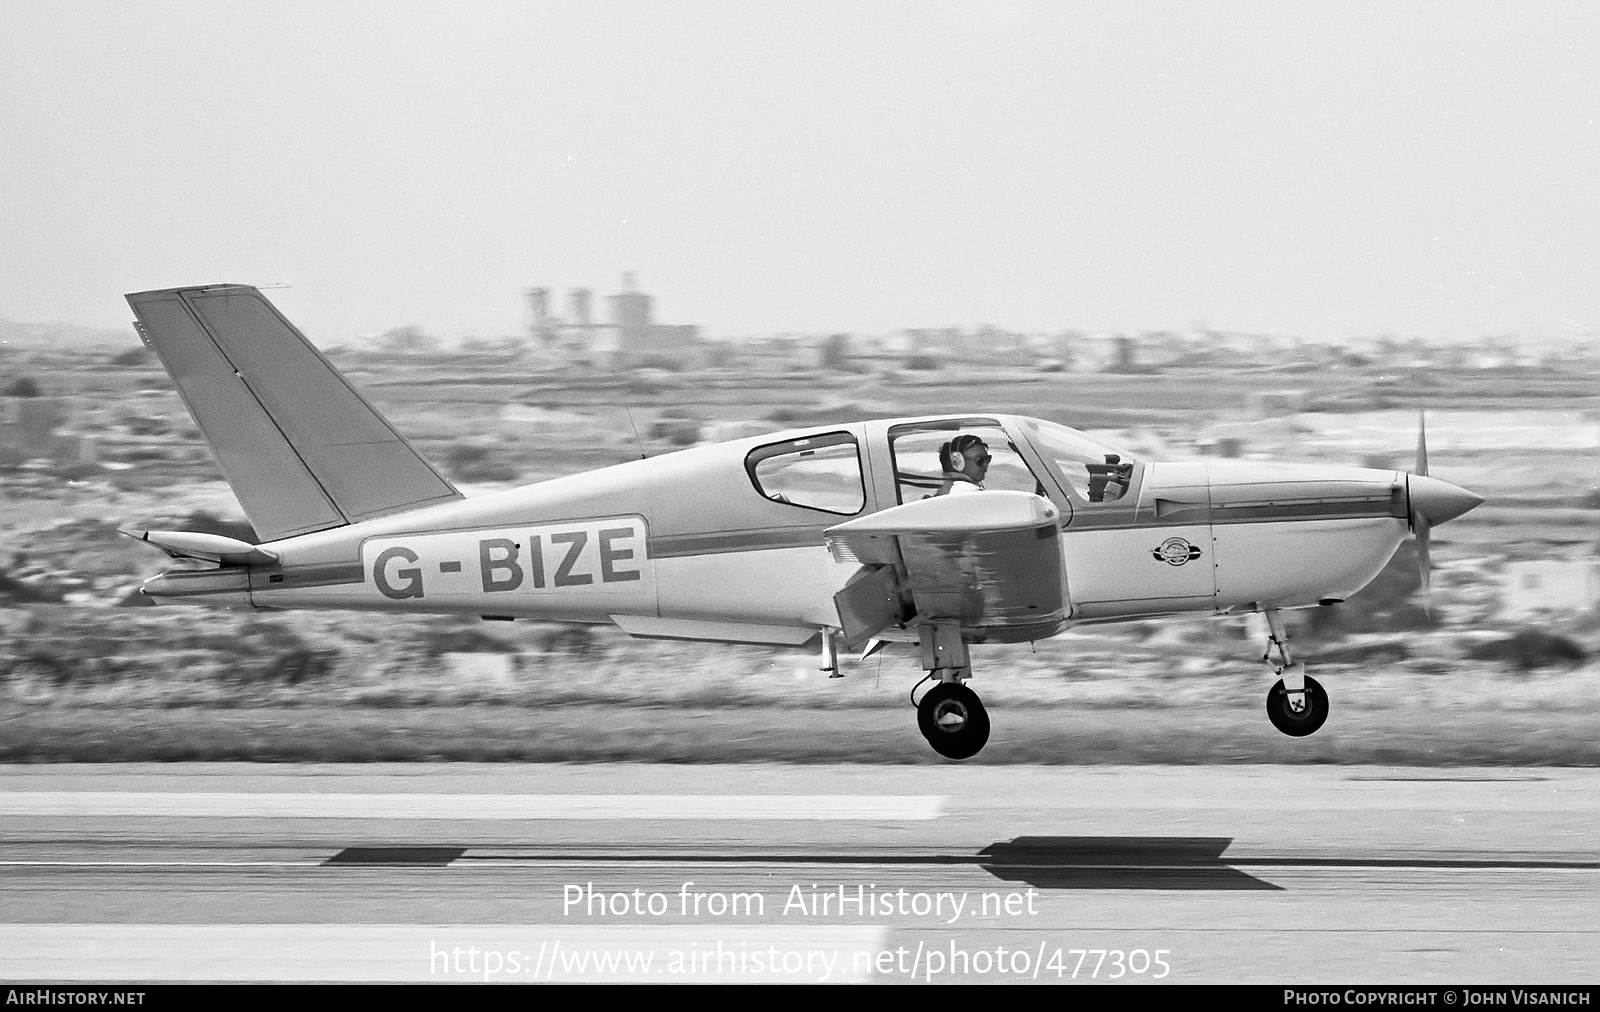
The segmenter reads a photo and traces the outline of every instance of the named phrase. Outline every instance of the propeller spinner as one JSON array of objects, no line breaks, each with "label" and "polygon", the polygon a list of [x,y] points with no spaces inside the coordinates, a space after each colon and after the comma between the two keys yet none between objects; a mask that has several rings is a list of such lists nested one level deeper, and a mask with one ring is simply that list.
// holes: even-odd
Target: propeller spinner
[{"label": "propeller spinner", "polygon": [[1432,527],[1463,515],[1484,501],[1482,497],[1456,485],[1429,476],[1424,412],[1419,418],[1419,432],[1417,444],[1415,470],[1407,476],[1409,522],[1417,542],[1419,572],[1425,597],[1431,592],[1430,534]]}]

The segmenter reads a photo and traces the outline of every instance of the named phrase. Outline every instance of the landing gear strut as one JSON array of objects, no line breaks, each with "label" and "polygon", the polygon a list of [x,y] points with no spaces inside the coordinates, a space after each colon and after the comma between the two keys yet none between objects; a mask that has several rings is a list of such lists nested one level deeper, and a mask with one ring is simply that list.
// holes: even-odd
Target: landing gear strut
[{"label": "landing gear strut", "polygon": [[985,708],[976,693],[962,683],[972,675],[967,645],[961,640],[959,624],[951,622],[923,626],[920,631],[924,667],[938,683],[917,702],[919,730],[936,752],[947,758],[961,760],[974,756],[984,747],[990,735],[990,722]]},{"label": "landing gear strut", "polygon": [[1297,737],[1307,736],[1318,730],[1327,719],[1329,708],[1328,696],[1320,683],[1305,674],[1305,663],[1294,663],[1289,645],[1289,638],[1278,609],[1268,609],[1264,611],[1269,627],[1269,644],[1262,660],[1270,664],[1274,647],[1279,654],[1279,663],[1273,665],[1275,672],[1281,676],[1268,693],[1267,712],[1274,727],[1284,734]]}]

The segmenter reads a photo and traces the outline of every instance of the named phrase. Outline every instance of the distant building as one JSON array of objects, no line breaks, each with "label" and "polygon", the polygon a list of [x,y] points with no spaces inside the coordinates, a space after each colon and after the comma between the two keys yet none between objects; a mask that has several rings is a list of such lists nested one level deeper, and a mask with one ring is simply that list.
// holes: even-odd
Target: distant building
[{"label": "distant building", "polygon": [[1115,338],[1115,358],[1111,365],[1107,367],[1106,372],[1129,374],[1142,371],[1138,361],[1138,346],[1134,337],[1123,335]]},{"label": "distant building", "polygon": [[850,337],[845,334],[831,334],[817,345],[817,366],[823,370],[840,371],[848,369],[850,365]]},{"label": "distant building", "polygon": [[33,458],[46,458],[61,466],[95,462],[94,441],[80,434],[59,431],[72,420],[69,403],[61,398],[0,396],[0,463],[15,465]]},{"label": "distant building", "polygon": [[569,316],[564,320],[551,311],[549,289],[532,287],[526,291],[530,336],[552,357],[562,362],[600,368],[658,367],[676,370],[695,367],[705,358],[698,326],[657,324],[652,319],[652,297],[638,290],[635,277],[631,272],[623,276],[622,291],[608,298],[611,319],[609,323],[595,323],[592,316],[593,298],[590,288],[573,288],[569,294]]},{"label": "distant building", "polygon": [[548,289],[540,287],[527,289],[525,293],[529,315],[529,335],[535,343],[543,345],[552,342],[555,336],[552,317],[550,311]]},{"label": "distant building", "polygon": [[691,325],[666,325],[652,322],[652,297],[637,290],[636,276],[629,271],[623,275],[622,291],[610,297],[612,317],[613,341],[610,362],[614,367],[629,368],[645,366],[679,369],[691,367],[698,357],[699,327]]},{"label": "distant building", "polygon": [[588,328],[592,326],[592,293],[590,289],[580,287],[572,289],[569,296],[572,316],[572,324],[580,328]]},{"label": "distant building", "polygon": [[1031,339],[1026,335],[991,325],[984,325],[973,330],[954,327],[932,328],[907,328],[889,335],[880,342],[880,354],[901,358],[903,367],[915,369],[934,369],[944,363],[961,361],[1008,365],[1031,365],[1040,357]]}]

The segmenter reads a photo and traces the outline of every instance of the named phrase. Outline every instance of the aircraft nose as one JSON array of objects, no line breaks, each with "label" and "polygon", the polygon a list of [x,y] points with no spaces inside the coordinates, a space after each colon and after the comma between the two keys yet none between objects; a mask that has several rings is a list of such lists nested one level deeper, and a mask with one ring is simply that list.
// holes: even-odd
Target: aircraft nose
[{"label": "aircraft nose", "polygon": [[1418,517],[1424,518],[1428,525],[1433,526],[1447,522],[1464,514],[1483,502],[1483,497],[1451,483],[1427,476],[1412,474],[1408,476],[1410,510],[1414,526]]}]

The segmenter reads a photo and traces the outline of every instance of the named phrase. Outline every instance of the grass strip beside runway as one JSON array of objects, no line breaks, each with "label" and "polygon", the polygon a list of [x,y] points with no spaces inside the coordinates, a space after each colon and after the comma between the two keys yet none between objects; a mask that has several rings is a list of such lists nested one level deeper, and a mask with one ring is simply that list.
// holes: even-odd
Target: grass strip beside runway
[{"label": "grass strip beside runway", "polygon": [[[266,761],[271,762],[363,762],[402,761],[940,763],[917,732],[912,709],[816,710],[757,707],[712,710],[591,706],[532,708],[487,705],[411,708],[207,707],[102,709],[43,705],[10,708],[0,716],[0,762]],[[1336,708],[1327,725],[1313,737],[1292,740],[1271,729],[1264,712],[1239,706],[1132,709],[1045,707],[991,708],[994,736],[975,763],[1127,764],[1270,763],[1434,765],[1537,765],[1588,766],[1600,764],[1600,742],[1591,713],[1481,710],[1422,704],[1411,710]]]}]

